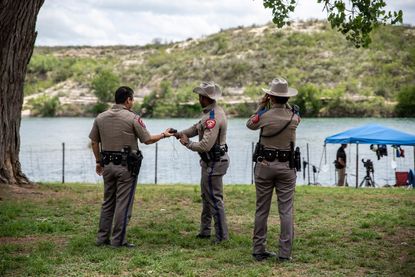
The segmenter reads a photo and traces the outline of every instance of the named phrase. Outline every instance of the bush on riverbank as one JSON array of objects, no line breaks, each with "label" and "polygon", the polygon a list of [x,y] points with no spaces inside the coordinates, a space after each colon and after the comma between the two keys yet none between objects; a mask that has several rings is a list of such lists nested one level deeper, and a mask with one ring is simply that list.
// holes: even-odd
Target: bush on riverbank
[{"label": "bush on riverbank", "polygon": [[[255,208],[255,187],[248,185],[229,185],[224,187],[224,192],[230,240],[220,245],[214,245],[208,240],[199,240],[195,238],[199,228],[201,204],[199,186],[159,185],[137,186],[133,215],[127,231],[128,240],[138,246],[133,249],[113,249],[109,247],[98,247],[94,245],[102,199],[102,185],[90,184],[49,184],[31,188],[11,188],[0,186],[0,258],[0,276],[43,275],[55,276],[130,275],[227,276],[368,276],[410,276],[415,270],[415,255],[414,220],[415,190],[397,189],[364,189],[297,186],[295,200],[295,237],[293,251],[293,259],[291,263],[278,264],[274,261],[256,262],[252,259],[252,232]],[[278,246],[279,220],[274,200],[270,214],[268,232],[268,250],[276,251]]]},{"label": "bush on riverbank", "polygon": [[398,104],[397,104],[395,109],[398,116],[407,117],[415,117],[415,86],[410,86],[412,87],[406,87],[401,90],[397,96]]},{"label": "bush on riverbank", "polygon": [[114,102],[114,93],[116,90],[120,85],[120,81],[119,77],[109,70],[101,70],[101,71],[97,73],[97,74],[92,81],[92,88],[94,91],[94,93],[98,99],[101,103],[112,102]]},{"label": "bush on riverbank", "polygon": [[145,97],[142,104],[135,106],[135,110],[139,110],[143,117],[154,117],[158,118],[173,117],[171,118],[180,117],[193,117],[198,116],[201,112],[201,108],[196,95],[192,92],[193,86],[189,85],[179,89],[174,94],[171,84],[164,80],[160,85],[160,89],[152,92],[151,94]]},{"label": "bush on riverbank", "polygon": [[42,95],[29,101],[29,105],[33,106],[32,107],[32,110],[33,116],[52,117],[56,115],[60,106],[60,102],[58,97],[56,96]]}]

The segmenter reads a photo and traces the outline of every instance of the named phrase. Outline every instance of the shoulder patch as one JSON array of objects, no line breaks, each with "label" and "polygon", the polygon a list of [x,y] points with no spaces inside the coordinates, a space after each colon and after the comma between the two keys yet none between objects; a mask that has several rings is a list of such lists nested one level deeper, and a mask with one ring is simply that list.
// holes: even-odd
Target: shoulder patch
[{"label": "shoulder patch", "polygon": [[211,129],[215,127],[216,123],[215,119],[208,119],[207,121],[206,119],[205,126],[207,129]]},{"label": "shoulder patch", "polygon": [[137,121],[140,125],[141,126],[144,128],[146,128],[145,124],[144,123],[141,118],[142,117],[137,116]]},{"label": "shoulder patch", "polygon": [[259,114],[254,114],[256,115],[252,117],[251,122],[254,124],[258,123],[260,119],[260,118]]}]

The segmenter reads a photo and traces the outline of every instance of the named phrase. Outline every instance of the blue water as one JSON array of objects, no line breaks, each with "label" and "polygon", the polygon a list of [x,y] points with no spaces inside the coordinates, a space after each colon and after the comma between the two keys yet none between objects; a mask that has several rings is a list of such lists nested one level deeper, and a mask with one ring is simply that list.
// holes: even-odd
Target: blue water
[{"label": "blue water", "polygon": [[[90,149],[88,135],[93,122],[93,118],[23,118],[21,128],[21,149],[20,158],[23,170],[32,181],[62,181],[62,143],[65,143],[65,182],[101,182],[101,178],[94,173],[95,160]],[[310,119],[304,118],[297,130],[297,144],[301,149],[303,158],[307,158],[306,151],[307,142],[309,147],[309,162],[321,171],[314,174],[310,171],[310,183],[317,182],[324,185],[333,185],[335,182],[333,161],[339,145],[327,145],[326,157],[323,154],[323,144],[326,137],[345,130],[368,123],[377,123],[411,133],[415,133],[415,119],[378,119],[372,118]],[[157,175],[155,160],[155,145],[140,145],[145,157],[139,178],[139,183],[155,183],[157,177],[157,183],[198,183],[200,178],[200,169],[197,154],[189,151],[173,138],[169,138],[158,142],[157,169]],[[228,142],[231,161],[230,167],[224,179],[226,184],[251,184],[252,172],[251,154],[252,144],[258,137],[258,133],[245,128],[246,119],[230,119],[228,127]],[[395,182],[394,171],[391,166],[392,160],[392,151],[388,146],[388,156],[378,161],[375,153],[370,150],[368,145],[359,145],[359,184],[365,173],[360,158],[374,160],[375,175],[375,182],[380,185],[391,184]],[[148,119],[144,122],[151,133],[159,133],[170,126],[180,130],[186,128],[195,123],[198,119]],[[356,145],[350,145],[346,151],[348,158],[348,183],[354,186],[356,182],[355,165]],[[414,168],[414,147],[404,147],[406,157],[396,160],[398,170],[406,171],[410,168]],[[299,172],[297,180],[300,184],[307,184],[309,180],[307,175],[303,179],[303,172]]]}]

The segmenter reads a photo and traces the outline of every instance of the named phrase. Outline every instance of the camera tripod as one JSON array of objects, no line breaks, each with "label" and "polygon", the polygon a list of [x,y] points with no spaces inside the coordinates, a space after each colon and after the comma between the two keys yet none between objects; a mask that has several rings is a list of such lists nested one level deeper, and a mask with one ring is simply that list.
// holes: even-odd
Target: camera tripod
[{"label": "camera tripod", "polygon": [[320,183],[316,182],[316,173],[319,173],[320,169],[316,166],[309,163],[303,159],[303,179],[305,180],[306,171],[306,167],[309,166],[311,167],[313,175],[313,183],[310,182],[310,176],[308,176],[308,185],[320,185]]},{"label": "camera tripod", "polygon": [[[366,175],[361,182],[359,186],[360,187],[364,186],[365,187],[375,187],[375,183],[370,174],[371,172],[370,170],[366,170]],[[373,176],[373,171],[372,174]]]}]

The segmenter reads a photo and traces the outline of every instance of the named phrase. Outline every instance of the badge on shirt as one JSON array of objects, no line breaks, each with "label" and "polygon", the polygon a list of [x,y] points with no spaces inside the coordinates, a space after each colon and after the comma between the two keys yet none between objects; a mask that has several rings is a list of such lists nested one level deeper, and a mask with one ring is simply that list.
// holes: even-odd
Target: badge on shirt
[{"label": "badge on shirt", "polygon": [[146,127],[144,123],[141,118],[142,117],[138,117],[137,120],[137,121],[143,128],[147,128]]},{"label": "badge on shirt", "polygon": [[211,129],[215,127],[216,123],[217,122],[213,119],[208,119],[205,123],[205,125],[207,129]]},{"label": "badge on shirt", "polygon": [[253,124],[255,124],[259,122],[260,118],[259,114],[256,114],[251,120]]}]

